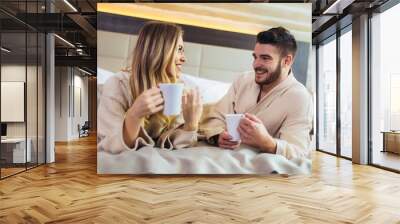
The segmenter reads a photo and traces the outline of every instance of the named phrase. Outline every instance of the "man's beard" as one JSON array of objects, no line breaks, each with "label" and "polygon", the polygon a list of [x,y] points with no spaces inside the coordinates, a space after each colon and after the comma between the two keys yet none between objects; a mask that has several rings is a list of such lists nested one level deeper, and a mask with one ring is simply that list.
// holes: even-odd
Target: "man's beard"
[{"label": "man's beard", "polygon": [[[280,77],[282,70],[282,66],[279,64],[278,64],[276,69],[270,73],[269,77],[266,78],[266,79],[259,81],[255,80],[257,84],[261,86],[263,85],[267,85],[272,83],[276,81]],[[262,70],[269,73],[270,72],[266,69],[258,67],[254,69],[256,73],[257,71],[258,70]],[[257,76],[257,73],[256,74]]]}]

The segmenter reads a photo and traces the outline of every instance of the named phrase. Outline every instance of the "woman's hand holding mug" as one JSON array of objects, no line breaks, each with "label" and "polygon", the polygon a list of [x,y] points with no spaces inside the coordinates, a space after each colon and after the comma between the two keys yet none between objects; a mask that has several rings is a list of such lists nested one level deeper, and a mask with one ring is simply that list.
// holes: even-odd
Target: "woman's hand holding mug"
[{"label": "woman's hand holding mug", "polygon": [[133,147],[136,139],[139,134],[140,126],[145,116],[153,114],[163,110],[164,106],[164,101],[159,88],[155,87],[145,91],[141,94],[135,99],[133,105],[127,110],[123,126],[123,137],[125,144],[129,146],[129,147]]},{"label": "woman's hand holding mug", "polygon": [[140,119],[146,117],[146,116],[154,114],[164,109],[164,101],[159,88],[157,87],[153,87],[153,88],[146,90],[141,94],[139,96],[134,102],[130,109],[128,111],[127,115],[131,116],[137,119]]}]

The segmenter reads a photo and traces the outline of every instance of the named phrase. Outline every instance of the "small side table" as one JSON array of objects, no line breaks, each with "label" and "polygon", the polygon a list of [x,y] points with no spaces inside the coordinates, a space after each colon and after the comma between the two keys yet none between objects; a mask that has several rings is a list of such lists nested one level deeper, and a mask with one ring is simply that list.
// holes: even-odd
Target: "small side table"
[{"label": "small side table", "polygon": [[390,152],[398,154],[400,154],[400,131],[384,131],[380,132],[383,133],[383,148],[382,152]]}]

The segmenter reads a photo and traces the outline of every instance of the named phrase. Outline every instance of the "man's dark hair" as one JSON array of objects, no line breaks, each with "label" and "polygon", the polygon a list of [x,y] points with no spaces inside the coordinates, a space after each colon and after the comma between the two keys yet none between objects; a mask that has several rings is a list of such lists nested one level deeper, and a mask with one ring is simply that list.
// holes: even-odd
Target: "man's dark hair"
[{"label": "man's dark hair", "polygon": [[294,37],[289,31],[282,27],[276,27],[269,29],[269,30],[258,33],[257,38],[257,43],[264,44],[269,44],[273,45],[277,47],[281,50],[281,55],[282,57],[288,55],[288,54],[292,54],[294,58],[296,53],[297,47],[296,41]]}]

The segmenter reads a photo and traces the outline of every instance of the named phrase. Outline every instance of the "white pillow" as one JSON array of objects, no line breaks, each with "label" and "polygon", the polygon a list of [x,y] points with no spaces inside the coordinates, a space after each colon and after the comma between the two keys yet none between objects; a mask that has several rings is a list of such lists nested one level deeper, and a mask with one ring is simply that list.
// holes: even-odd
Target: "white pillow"
[{"label": "white pillow", "polygon": [[107,80],[110,77],[114,75],[115,75],[115,73],[101,68],[99,67],[97,67],[97,83],[100,84],[104,84]]},{"label": "white pillow", "polygon": [[180,78],[184,83],[187,86],[191,88],[198,87],[201,94],[202,98],[204,104],[214,103],[220,100],[228,91],[231,85],[230,83],[227,83],[219,81],[211,80],[190,75],[186,74],[182,74]]},{"label": "white pillow", "polygon": [[[184,83],[184,84],[190,88],[195,88],[195,87],[199,88],[202,98],[204,104],[216,103],[227,93],[231,85],[230,83],[226,83],[224,82],[197,77],[190,75],[186,74],[182,74],[180,78]],[[110,76],[116,75],[112,72],[98,67],[97,70],[98,98],[99,96],[100,98],[102,86]]]}]

